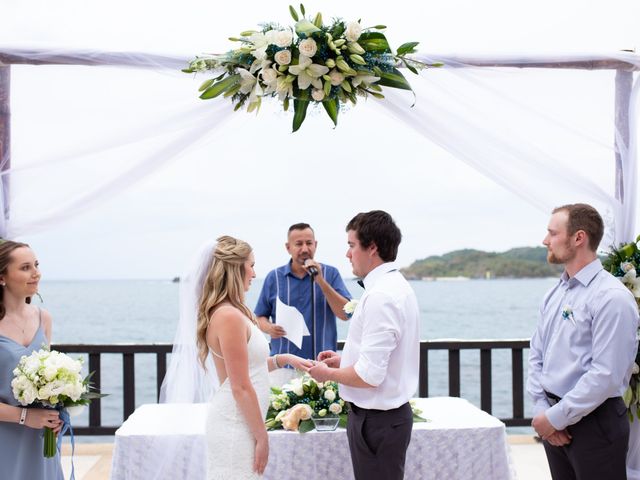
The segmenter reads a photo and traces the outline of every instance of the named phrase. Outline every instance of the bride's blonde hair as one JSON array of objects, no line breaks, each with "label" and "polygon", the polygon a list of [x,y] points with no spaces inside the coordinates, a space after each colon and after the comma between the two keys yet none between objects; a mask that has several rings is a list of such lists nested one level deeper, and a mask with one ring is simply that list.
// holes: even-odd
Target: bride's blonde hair
[{"label": "bride's blonde hair", "polygon": [[252,248],[248,243],[230,236],[221,236],[217,240],[212,262],[203,283],[203,287],[198,306],[197,327],[196,331],[198,355],[199,360],[206,370],[205,362],[208,354],[206,335],[211,316],[217,307],[223,303],[229,303],[238,309],[244,314],[255,324],[256,322],[254,314],[244,303],[244,295],[245,263],[252,252]]}]

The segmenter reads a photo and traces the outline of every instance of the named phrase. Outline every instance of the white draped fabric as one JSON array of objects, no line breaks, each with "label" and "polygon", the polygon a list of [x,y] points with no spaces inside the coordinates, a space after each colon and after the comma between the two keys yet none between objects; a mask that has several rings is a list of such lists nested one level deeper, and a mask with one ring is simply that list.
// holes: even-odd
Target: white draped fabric
[{"label": "white draped fabric", "polygon": [[[371,108],[396,120],[546,213],[559,204],[580,201],[594,204],[606,220],[607,232],[602,248],[635,238],[637,105],[638,81],[634,78],[628,111],[629,133],[616,132],[614,105],[616,71],[549,68],[504,68],[466,65],[457,58],[423,54],[416,57],[426,62],[441,61],[445,67],[423,71],[419,77],[406,73],[415,91],[415,98],[406,92],[385,88],[386,100],[362,102],[342,115],[355,115]],[[8,215],[0,235],[11,238],[45,230],[118,194],[172,160],[194,154],[216,134],[230,134],[223,124],[234,114],[226,98],[203,102],[197,100],[193,77],[175,71],[178,65],[186,65],[187,58],[154,55],[100,52],[29,51],[0,47],[0,54],[10,61],[56,61],[63,64],[75,62],[118,67],[100,69],[72,66],[12,66],[12,91],[22,96],[21,85],[34,77],[63,76],[79,88],[72,90],[77,98],[60,98],[49,107],[54,111],[69,102],[88,100],[95,93],[87,85],[98,84],[99,76],[130,87],[127,97],[108,99],[108,112],[88,112],[90,105],[82,111],[96,128],[70,142],[67,129],[83,129],[87,125],[71,124],[51,128],[56,117],[43,110],[41,121],[14,117],[13,122],[34,122],[34,129],[50,127],[51,133],[34,132],[34,137],[43,139],[26,147],[16,143],[9,168],[1,172],[10,185]],[[629,52],[606,55],[584,55],[483,58],[486,63],[541,64],[586,61],[624,61],[630,66],[640,67],[640,57]],[[264,112],[247,128],[256,129],[256,143],[260,143],[259,131],[269,112]],[[296,136],[316,135],[303,128]],[[623,194],[616,195],[616,182],[621,183]],[[100,90],[102,96],[117,92]],[[621,160],[616,165],[616,147]],[[96,118],[96,113],[105,113],[104,118]]]}]

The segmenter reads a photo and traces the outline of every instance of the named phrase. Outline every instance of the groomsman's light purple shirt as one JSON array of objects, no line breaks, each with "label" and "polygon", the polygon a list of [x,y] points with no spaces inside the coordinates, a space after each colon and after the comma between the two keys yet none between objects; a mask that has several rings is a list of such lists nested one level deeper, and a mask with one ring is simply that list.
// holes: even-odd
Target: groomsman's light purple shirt
[{"label": "groomsman's light purple shirt", "polygon": [[358,388],[340,384],[340,394],[342,398],[366,409],[388,410],[400,407],[415,395],[418,385],[419,357],[420,340],[419,331],[419,309],[415,295],[410,285],[392,263],[385,263],[372,270],[364,279],[365,292],[361,297],[352,317],[341,360],[341,367],[353,366],[359,377],[375,388]]},{"label": "groomsman's light purple shirt", "polygon": [[[562,430],[568,426],[576,423],[604,402],[607,398],[621,396],[627,388],[637,350],[638,308],[632,294],[621,281],[604,270],[600,261],[596,259],[570,279],[564,271],[557,285],[548,292],[542,304],[537,328],[531,340],[527,389],[534,401],[534,415],[546,410],[546,416],[556,430]],[[563,398],[557,404],[550,406],[544,391]]]}]

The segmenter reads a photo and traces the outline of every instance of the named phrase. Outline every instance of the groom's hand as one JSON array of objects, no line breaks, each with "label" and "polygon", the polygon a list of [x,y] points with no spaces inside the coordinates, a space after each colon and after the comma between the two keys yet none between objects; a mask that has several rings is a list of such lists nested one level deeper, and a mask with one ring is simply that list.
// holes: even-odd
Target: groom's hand
[{"label": "groom's hand", "polygon": [[339,368],[341,359],[340,355],[333,351],[329,350],[330,351],[323,351],[318,354],[317,360],[325,364],[330,367],[335,368]]},{"label": "groom's hand", "polygon": [[308,372],[315,380],[319,382],[323,382],[331,380],[330,375],[331,377],[331,371],[332,369],[327,366],[326,363],[320,362],[316,362],[314,366],[309,369]]}]

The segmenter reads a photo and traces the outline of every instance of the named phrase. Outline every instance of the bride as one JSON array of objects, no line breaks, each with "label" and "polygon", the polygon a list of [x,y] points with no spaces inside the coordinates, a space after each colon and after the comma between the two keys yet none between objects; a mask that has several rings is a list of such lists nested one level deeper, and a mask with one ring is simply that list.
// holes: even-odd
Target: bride
[{"label": "bride", "polygon": [[203,281],[198,306],[196,336],[198,358],[203,369],[207,370],[211,352],[220,386],[210,399],[206,423],[207,451],[207,479],[259,479],[267,465],[269,449],[267,433],[264,422],[269,400],[269,371],[288,364],[298,369],[307,369],[312,365],[310,361],[288,354],[281,354],[270,357],[268,343],[258,327],[253,313],[244,303],[245,294],[255,276],[254,267],[255,260],[251,247],[244,241],[228,236],[217,238],[217,244],[210,254],[210,262]]}]

